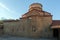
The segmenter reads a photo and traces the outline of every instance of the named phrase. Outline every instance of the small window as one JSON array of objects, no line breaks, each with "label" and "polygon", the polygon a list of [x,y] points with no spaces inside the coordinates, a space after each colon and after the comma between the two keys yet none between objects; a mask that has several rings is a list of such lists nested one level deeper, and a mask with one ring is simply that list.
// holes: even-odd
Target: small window
[{"label": "small window", "polygon": [[30,16],[29,19],[32,19]]},{"label": "small window", "polygon": [[12,28],[12,32],[14,32],[14,28]]},{"label": "small window", "polygon": [[36,27],[34,26],[32,26],[32,31],[35,32],[36,32]]},{"label": "small window", "polygon": [[0,25],[0,29],[3,29],[4,28],[3,25]]}]

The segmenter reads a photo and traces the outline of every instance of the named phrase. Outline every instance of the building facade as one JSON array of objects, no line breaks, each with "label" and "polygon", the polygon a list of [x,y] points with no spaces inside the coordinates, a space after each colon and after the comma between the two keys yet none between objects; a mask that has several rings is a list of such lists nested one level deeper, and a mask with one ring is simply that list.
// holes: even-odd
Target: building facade
[{"label": "building facade", "polygon": [[[26,37],[39,38],[44,38],[42,37],[47,38],[58,37],[59,34],[58,33],[60,32],[58,30],[60,26],[60,20],[52,20],[52,16],[51,13],[44,11],[42,7],[43,7],[42,4],[38,3],[34,3],[30,5],[29,8],[28,12],[23,15],[22,16],[19,20],[4,20],[2,25],[2,29],[4,34],[13,35]],[[58,35],[56,35],[57,33]]]}]

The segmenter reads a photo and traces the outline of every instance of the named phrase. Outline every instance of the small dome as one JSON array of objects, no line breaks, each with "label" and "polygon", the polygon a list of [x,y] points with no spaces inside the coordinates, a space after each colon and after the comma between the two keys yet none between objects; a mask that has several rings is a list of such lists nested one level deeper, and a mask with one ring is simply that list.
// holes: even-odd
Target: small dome
[{"label": "small dome", "polygon": [[42,8],[42,4],[38,3],[34,3],[30,5],[30,8],[34,7],[38,7]]}]

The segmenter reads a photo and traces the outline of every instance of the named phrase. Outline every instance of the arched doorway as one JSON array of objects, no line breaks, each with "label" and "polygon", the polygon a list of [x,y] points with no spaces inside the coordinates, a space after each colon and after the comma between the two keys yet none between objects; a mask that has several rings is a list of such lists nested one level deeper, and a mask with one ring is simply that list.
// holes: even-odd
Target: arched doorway
[{"label": "arched doorway", "polygon": [[58,38],[59,36],[59,31],[56,27],[54,30],[53,28],[53,36],[54,38]]}]

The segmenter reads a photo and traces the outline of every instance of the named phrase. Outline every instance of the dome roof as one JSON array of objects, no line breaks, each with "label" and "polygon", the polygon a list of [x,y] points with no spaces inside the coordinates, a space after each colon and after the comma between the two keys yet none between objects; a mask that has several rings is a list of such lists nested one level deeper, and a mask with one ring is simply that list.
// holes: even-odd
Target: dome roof
[{"label": "dome roof", "polygon": [[34,3],[30,5],[30,8],[34,7],[38,7],[42,8],[42,4],[38,3]]}]

